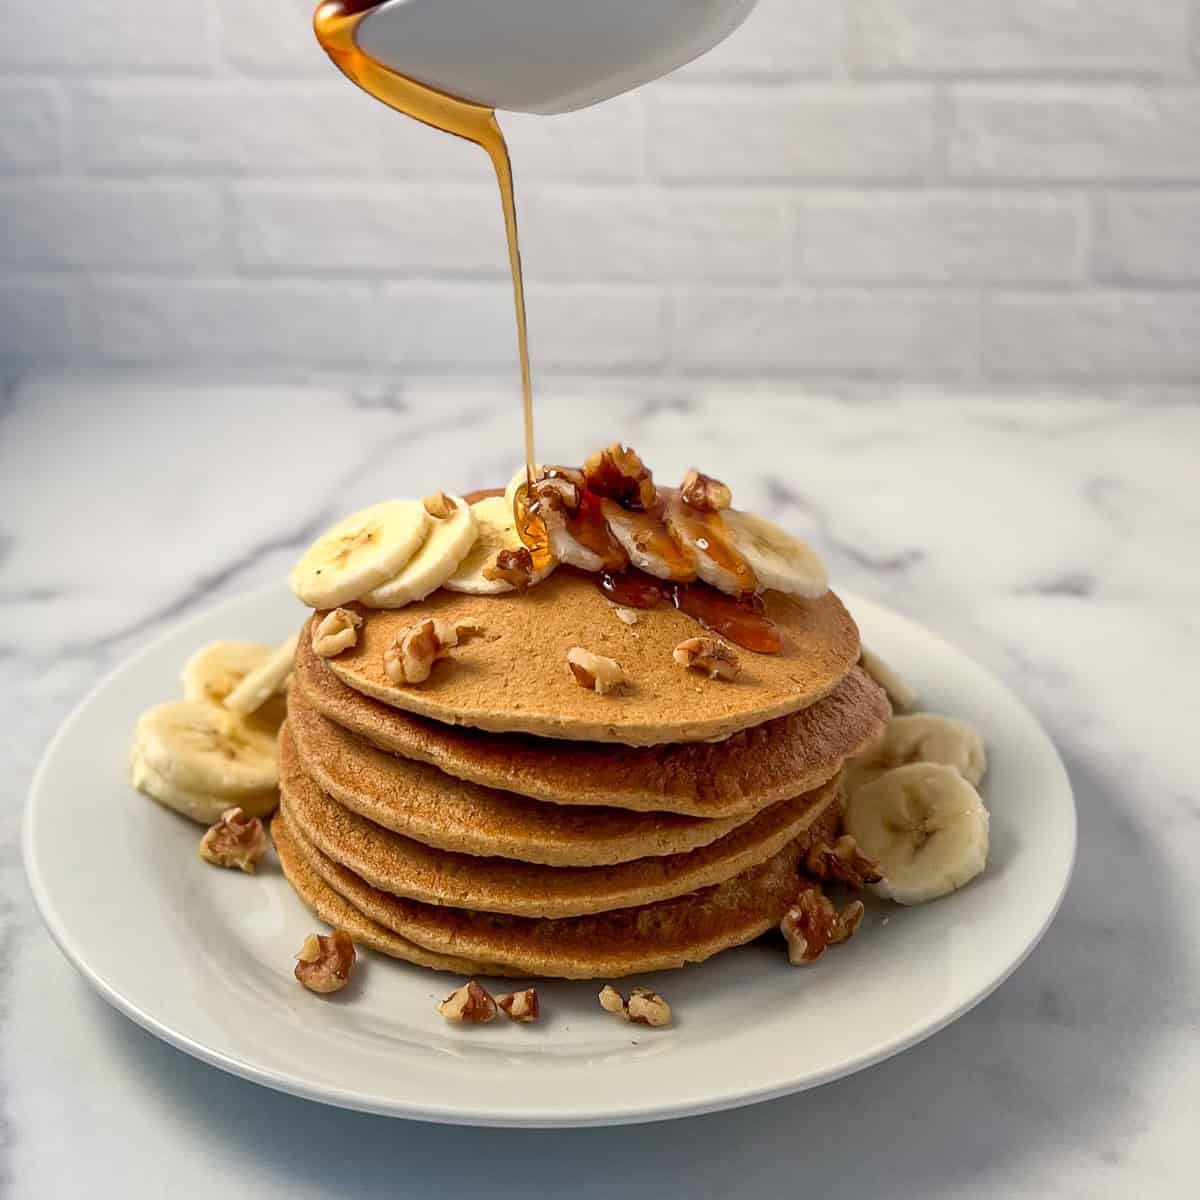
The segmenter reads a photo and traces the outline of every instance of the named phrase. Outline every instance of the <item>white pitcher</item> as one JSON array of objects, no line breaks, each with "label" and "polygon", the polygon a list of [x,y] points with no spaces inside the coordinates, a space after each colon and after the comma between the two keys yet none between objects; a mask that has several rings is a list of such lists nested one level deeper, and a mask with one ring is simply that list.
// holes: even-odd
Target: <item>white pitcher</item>
[{"label": "white pitcher", "polygon": [[385,0],[362,17],[355,32],[360,49],[392,70],[445,93],[495,109],[550,114],[582,108],[631,89],[663,75],[713,48],[744,21],[758,0]]}]

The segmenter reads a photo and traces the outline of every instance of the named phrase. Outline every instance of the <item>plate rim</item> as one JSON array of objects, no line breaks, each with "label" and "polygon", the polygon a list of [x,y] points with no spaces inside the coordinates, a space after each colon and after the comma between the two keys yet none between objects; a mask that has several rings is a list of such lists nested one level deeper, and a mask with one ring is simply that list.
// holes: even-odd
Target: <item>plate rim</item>
[{"label": "plate rim", "polygon": [[865,1070],[907,1050],[933,1036],[983,1002],[1027,960],[1057,916],[1071,882],[1078,852],[1078,813],[1073,787],[1059,751],[1038,718],[1003,680],[941,634],[879,602],[849,590],[838,594],[853,616],[857,606],[873,607],[911,630],[968,660],[1026,716],[1050,751],[1063,792],[1070,843],[1057,892],[1036,932],[1022,949],[986,985],[916,1022],[902,1035],[881,1040],[823,1070],[753,1088],[735,1085],[691,1102],[645,1102],[622,1109],[598,1109],[564,1112],[558,1106],[507,1118],[493,1108],[411,1102],[327,1084],[316,1084],[291,1072],[265,1067],[197,1040],[130,999],[88,962],[86,948],[78,945],[60,914],[38,866],[34,843],[38,797],[54,756],[97,696],[118,677],[193,626],[204,624],[225,612],[281,595],[283,586],[276,582],[241,592],[164,629],[141,649],[113,665],[73,706],[43,749],[29,786],[21,822],[21,855],[26,877],[41,921],[64,957],[106,1002],[147,1032],[199,1061],[274,1091],[352,1111],[438,1124],[506,1128],[576,1128],[642,1124],[726,1111],[797,1094]]}]

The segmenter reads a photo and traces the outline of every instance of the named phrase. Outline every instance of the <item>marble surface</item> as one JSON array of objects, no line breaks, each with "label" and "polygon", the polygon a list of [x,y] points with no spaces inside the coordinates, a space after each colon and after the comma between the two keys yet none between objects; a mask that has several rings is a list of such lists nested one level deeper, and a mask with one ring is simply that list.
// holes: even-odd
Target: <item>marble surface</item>
[{"label": "marble surface", "polygon": [[1194,781],[1200,638],[1200,489],[1195,485],[1200,406],[1178,396],[941,396],[912,390],[813,397],[761,386],[705,385],[630,393],[616,384],[553,388],[540,405],[540,444],[547,458],[576,459],[601,438],[631,441],[667,479],[695,460],[729,481],[740,503],[769,512],[822,547],[836,580],[936,628],[1007,679],[1047,724],[1070,768],[1081,815],[1078,869],[1060,917],[1026,964],[991,999],[939,1036],[870,1071],[800,1096],[722,1115],[628,1129],[552,1132],[440,1128],[354,1115],[278,1095],[205,1067],[145,1034],[93,995],[42,931],[22,876],[18,831],[27,786],[40,751],[64,715],[96,678],[181,617],[282,573],[311,534],[337,514],[385,494],[480,486],[508,477],[518,456],[519,431],[512,393],[425,382],[404,392],[210,378],[38,375],[0,397],[0,955],[0,1190],[12,1196],[436,1197],[667,1196],[1114,1197],[1187,1193],[1194,1181],[1192,1146],[1200,1097],[1200,801]]}]

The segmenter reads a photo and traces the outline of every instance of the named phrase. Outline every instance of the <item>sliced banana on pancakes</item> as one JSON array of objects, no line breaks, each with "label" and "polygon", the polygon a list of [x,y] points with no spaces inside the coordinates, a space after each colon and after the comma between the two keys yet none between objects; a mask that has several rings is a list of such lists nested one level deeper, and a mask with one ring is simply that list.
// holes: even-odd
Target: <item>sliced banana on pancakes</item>
[{"label": "sliced banana on pancakes", "polygon": [[392,500],[377,504],[343,519],[321,535],[306,552],[291,572],[289,579],[293,592],[306,604],[316,609],[330,609],[353,601],[398,575],[424,542],[432,519],[419,501]]},{"label": "sliced banana on pancakes", "polygon": [[760,587],[812,599],[818,598],[828,590],[828,574],[825,566],[814,550],[806,543],[796,538],[771,521],[749,512],[727,509],[720,514],[733,535],[734,547],[754,572]]},{"label": "sliced banana on pancakes", "polygon": [[[475,595],[495,595],[515,590],[513,584],[502,579],[491,579],[483,572],[494,566],[498,554],[505,550],[517,551],[523,548],[516,526],[511,505],[500,495],[475,502],[470,509],[476,528],[476,541],[454,572],[442,585],[448,590]],[[556,564],[552,561],[548,566],[534,573],[530,582],[537,583],[546,577]]]},{"label": "sliced banana on pancakes", "polygon": [[362,603],[372,608],[399,608],[424,599],[442,586],[455,572],[475,544],[478,536],[477,523],[470,507],[461,497],[448,495],[444,497],[447,516],[442,517],[431,515],[430,527],[424,542],[398,575],[360,597]]},{"label": "sliced banana on pancakes", "polygon": [[875,780],[858,788],[849,798],[844,821],[846,831],[853,836],[862,852],[877,863],[884,879],[872,888],[877,894],[905,905],[915,905],[944,896],[966,884],[985,869],[989,846],[989,814],[975,788],[954,767],[932,763],[915,763],[888,771]]},{"label": "sliced banana on pancakes", "polygon": [[278,783],[275,738],[241,720],[237,715],[221,707],[198,701],[173,701],[155,706],[142,715],[137,724],[134,755],[143,767],[182,791],[224,798],[229,803],[240,803],[242,798],[272,791]]},{"label": "sliced banana on pancakes", "polygon": [[892,769],[916,763],[940,764],[956,769],[969,784],[978,786],[987,769],[987,757],[981,736],[971,724],[963,720],[932,714],[923,713],[897,717],[889,721],[882,735],[865,751],[847,764],[844,785],[848,796]]}]

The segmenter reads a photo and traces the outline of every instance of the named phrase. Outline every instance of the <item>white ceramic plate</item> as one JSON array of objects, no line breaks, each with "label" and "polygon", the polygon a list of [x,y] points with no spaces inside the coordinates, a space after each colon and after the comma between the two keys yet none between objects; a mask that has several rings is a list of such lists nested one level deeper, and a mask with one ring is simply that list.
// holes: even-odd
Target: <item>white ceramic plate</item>
[{"label": "white ceramic plate", "polygon": [[273,1088],[344,1107],[438,1122],[559,1127],[637,1122],[719,1110],[812,1087],[878,1062],[929,1036],[974,1006],[1014,970],[1043,935],[1065,892],[1075,851],[1075,813],[1067,775],[1048,737],[1018,700],[986,671],[927,631],[869,602],[847,598],[868,643],[918,686],[926,708],[972,719],[985,733],[991,765],[983,790],[993,816],[989,870],[961,893],[915,910],[873,905],[856,938],[807,969],[790,968],[780,946],[761,944],[726,953],[707,964],[640,980],[665,992],[678,1016],[674,1027],[657,1031],[623,1024],[598,1009],[595,983],[539,983],[545,1017],[537,1026],[447,1027],[433,1005],[454,986],[451,978],[364,953],[353,984],[331,1000],[310,995],[292,979],[293,953],[316,924],[270,860],[257,877],[212,869],[196,856],[199,828],[138,795],[127,783],[126,756],[135,719],[146,706],[175,695],[180,667],[193,649],[215,638],[281,640],[302,617],[290,595],[280,587],[236,601],[173,632],[110,676],[79,705],[49,747],[34,780],[23,839],[28,876],[43,917],[63,952],[108,1001],[147,1030],[204,1061]]}]

